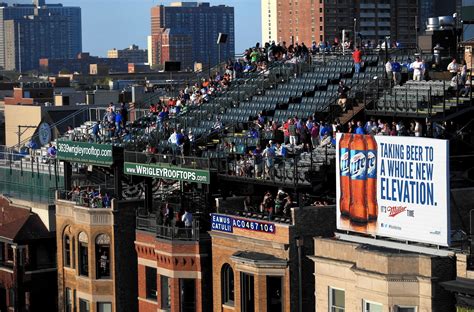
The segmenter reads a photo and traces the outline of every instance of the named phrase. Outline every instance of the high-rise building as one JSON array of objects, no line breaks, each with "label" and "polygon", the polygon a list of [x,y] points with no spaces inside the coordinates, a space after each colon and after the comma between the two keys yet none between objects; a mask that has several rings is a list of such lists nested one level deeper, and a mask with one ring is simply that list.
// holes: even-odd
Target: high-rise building
[{"label": "high-rise building", "polygon": [[108,51],[108,58],[114,58],[123,59],[127,61],[129,63],[146,63],[147,59],[148,53],[146,49],[141,49],[136,45],[132,44],[129,48],[118,50],[120,49],[115,49],[115,48]]},{"label": "high-rise building", "polygon": [[416,39],[414,33],[417,12],[418,10],[417,1],[401,0],[362,0],[352,1],[348,0],[332,1],[290,1],[262,0],[262,42],[270,41],[269,40],[304,43],[308,45],[312,42],[326,41],[333,42],[336,38],[341,39],[343,28],[347,31],[348,35],[353,38],[354,30],[358,35],[360,40],[368,40],[378,42],[390,36],[391,40],[398,41],[404,45],[413,45]]},{"label": "high-rise building", "polygon": [[51,4],[45,5],[43,1],[37,1],[33,5],[18,5],[8,6],[4,4],[0,4],[0,67],[10,70],[22,70],[22,71],[39,68],[39,58],[75,58],[82,49],[81,10],[79,7],[64,7],[60,4]]},{"label": "high-rise building", "polygon": [[[234,8],[222,5],[216,6],[212,6],[208,3],[194,2],[177,2],[167,6],[162,5],[151,8],[151,46],[153,47],[152,56],[154,64],[162,64],[167,61],[177,61],[181,62],[181,69],[189,69],[193,68],[193,62],[208,64],[216,64],[219,60],[225,60],[234,56]],[[227,42],[219,45],[216,44],[219,33],[223,33],[228,35]]]}]

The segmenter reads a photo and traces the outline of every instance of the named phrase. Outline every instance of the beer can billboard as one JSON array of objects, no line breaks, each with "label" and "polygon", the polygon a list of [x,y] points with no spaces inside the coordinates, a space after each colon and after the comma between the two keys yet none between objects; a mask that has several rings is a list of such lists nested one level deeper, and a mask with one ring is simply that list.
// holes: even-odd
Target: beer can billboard
[{"label": "beer can billboard", "polygon": [[448,140],[444,140],[414,137],[376,136],[338,133],[336,137],[337,147],[336,159],[337,203],[337,226],[339,230],[356,232],[406,241],[411,241],[444,246],[449,246],[450,217]]}]

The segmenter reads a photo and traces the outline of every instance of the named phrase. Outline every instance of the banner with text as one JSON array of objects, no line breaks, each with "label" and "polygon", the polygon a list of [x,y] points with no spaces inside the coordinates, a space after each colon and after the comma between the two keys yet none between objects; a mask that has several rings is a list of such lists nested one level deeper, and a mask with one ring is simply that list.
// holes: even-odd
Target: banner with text
[{"label": "banner with text", "polygon": [[192,169],[179,167],[168,164],[162,163],[147,164],[124,162],[124,172],[125,174],[142,176],[147,177],[167,179],[172,180],[192,182],[208,184],[210,183],[210,173],[208,170]]},{"label": "banner with text", "polygon": [[87,163],[99,165],[112,165],[114,161],[113,156],[113,146],[108,144],[98,144],[82,142],[68,141],[63,141],[59,140],[57,143],[57,157],[59,160],[66,161],[82,163]]},{"label": "banner with text", "polygon": [[336,137],[337,144],[336,163],[337,226],[339,230],[359,232],[367,234],[388,237],[406,241],[412,241],[445,246],[449,246],[450,224],[449,159],[448,140],[443,140],[414,137],[378,136],[347,134],[338,133]]},{"label": "banner with text", "polygon": [[229,233],[233,233],[234,228],[239,229],[267,233],[271,234],[275,234],[276,229],[274,223],[264,222],[257,220],[251,220],[238,217],[216,214],[212,213],[211,216],[211,230],[225,232]]}]

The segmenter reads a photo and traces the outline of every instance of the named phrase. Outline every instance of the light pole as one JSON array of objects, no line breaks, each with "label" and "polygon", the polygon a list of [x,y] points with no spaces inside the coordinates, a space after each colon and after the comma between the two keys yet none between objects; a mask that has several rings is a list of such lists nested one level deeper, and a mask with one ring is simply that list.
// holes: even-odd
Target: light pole
[{"label": "light pole", "polygon": [[354,18],[354,49],[357,48],[357,41],[356,32],[357,18]]}]

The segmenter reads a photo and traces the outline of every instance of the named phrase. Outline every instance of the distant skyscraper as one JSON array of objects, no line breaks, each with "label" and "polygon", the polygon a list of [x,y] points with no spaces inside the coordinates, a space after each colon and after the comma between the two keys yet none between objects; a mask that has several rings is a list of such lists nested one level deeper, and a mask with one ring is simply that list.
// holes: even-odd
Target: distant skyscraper
[{"label": "distant skyscraper", "polygon": [[414,45],[416,39],[414,35],[415,25],[415,19],[418,9],[417,0],[369,0],[311,1],[292,1],[262,0],[262,42],[270,41],[269,40],[304,43],[309,46],[312,41],[328,41],[332,43],[336,38],[341,39],[343,29],[347,30],[350,37],[353,37],[354,28],[364,41],[369,40],[377,42],[384,40],[386,36],[390,36],[391,40],[396,40],[405,45]]},{"label": "distant skyscraper", "polygon": [[223,33],[228,34],[227,43],[220,45],[220,58],[222,61],[234,56],[235,47],[234,38],[234,8],[222,5],[216,6],[212,6],[208,3],[194,2],[177,2],[167,6],[162,5],[151,8],[151,45],[153,49],[151,52],[154,64],[162,64],[166,61],[180,61],[182,69],[189,69],[193,68],[193,62],[217,64],[219,57],[217,43],[218,33]]},{"label": "distant skyscraper", "polygon": [[46,5],[43,0],[34,0],[35,4],[27,5],[17,5],[9,6],[0,4],[0,67],[10,70],[20,70],[24,71],[39,68],[39,58],[75,58],[82,50],[81,8],[77,7],[64,7],[60,4],[50,4]]}]

